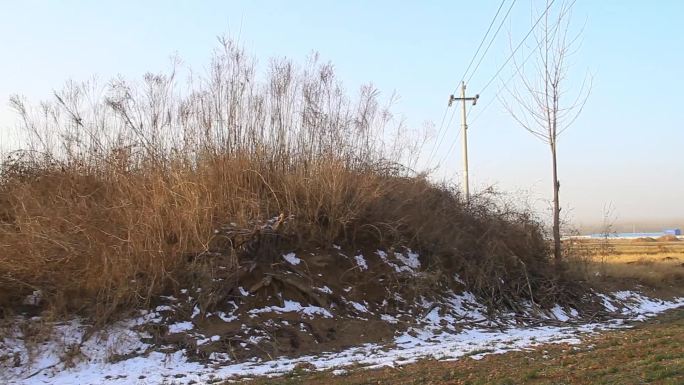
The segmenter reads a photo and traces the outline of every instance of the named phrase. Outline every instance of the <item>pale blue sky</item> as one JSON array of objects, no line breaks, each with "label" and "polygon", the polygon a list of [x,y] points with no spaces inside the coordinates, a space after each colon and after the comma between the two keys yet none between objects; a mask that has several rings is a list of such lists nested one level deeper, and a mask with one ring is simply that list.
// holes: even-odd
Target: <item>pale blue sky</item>
[{"label": "pale blue sky", "polygon": [[[175,52],[197,70],[205,66],[219,34],[235,37],[263,63],[276,54],[302,61],[313,49],[335,64],[339,76],[351,92],[370,80],[388,97],[395,90],[401,97],[394,110],[415,127],[430,119],[439,125],[448,95],[455,89],[500,1],[230,1],[0,1],[0,138],[5,141],[13,119],[6,102],[11,93],[22,93],[34,100],[48,97],[68,79],[84,80],[94,74],[104,79],[119,74],[132,77],[168,68],[169,58]],[[628,223],[645,220],[684,224],[684,135],[682,103],[684,48],[684,1],[577,0],[573,17],[575,27],[585,25],[582,48],[573,58],[569,81],[577,84],[588,70],[594,77],[593,91],[583,114],[558,144],[563,205],[577,223],[601,222],[603,206],[612,202],[619,220]],[[533,202],[550,195],[548,149],[516,125],[498,103],[493,103],[469,129],[472,184],[477,188],[493,184],[506,191],[528,190]],[[509,54],[508,35],[517,43],[530,27],[531,0],[518,0],[505,27],[470,83],[468,91],[478,92]],[[446,158],[441,175],[452,178],[461,170],[460,145],[447,157],[447,151],[459,128],[455,123],[447,131],[448,141],[439,149],[437,158]],[[496,82],[482,96],[471,117],[477,116],[499,87]]]}]

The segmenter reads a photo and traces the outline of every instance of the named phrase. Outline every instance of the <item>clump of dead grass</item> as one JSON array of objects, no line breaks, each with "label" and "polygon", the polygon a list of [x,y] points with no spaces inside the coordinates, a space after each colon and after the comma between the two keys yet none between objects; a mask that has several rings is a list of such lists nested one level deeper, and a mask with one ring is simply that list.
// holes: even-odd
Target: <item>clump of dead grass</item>
[{"label": "clump of dead grass", "polygon": [[[220,269],[226,291],[236,282],[238,267],[247,257],[258,263],[269,263],[264,255],[282,249],[313,247],[333,243],[409,246],[422,252],[434,267],[462,274],[472,289],[495,303],[512,303],[517,296],[542,300],[563,290],[551,284],[557,277],[548,260],[548,248],[540,226],[531,215],[496,201],[496,195],[482,194],[466,204],[455,189],[435,185],[410,169],[418,149],[408,144],[402,122],[393,118],[372,87],[364,86],[355,100],[348,97],[335,77],[331,64],[320,64],[315,57],[303,69],[286,60],[273,60],[264,78],[258,77],[254,60],[229,41],[222,42],[205,77],[192,76],[187,89],[181,89],[176,67],[168,74],[147,74],[139,84],[117,78],[102,89],[93,83],[69,84],[52,100],[33,107],[17,96],[12,101],[27,136],[24,150],[10,154],[2,163],[0,182],[0,304],[16,307],[27,294],[37,292],[52,312],[80,312],[108,321],[117,310],[147,305],[153,296],[213,278]],[[274,217],[280,218],[274,231]]]}]

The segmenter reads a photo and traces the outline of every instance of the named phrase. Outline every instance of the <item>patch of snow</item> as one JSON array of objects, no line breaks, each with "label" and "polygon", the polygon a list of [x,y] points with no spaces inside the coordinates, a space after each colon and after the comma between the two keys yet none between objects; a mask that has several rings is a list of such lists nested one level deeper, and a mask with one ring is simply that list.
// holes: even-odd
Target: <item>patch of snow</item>
[{"label": "patch of snow", "polygon": [[466,284],[466,282],[458,275],[460,274],[455,273],[453,279],[454,277],[454,281],[461,284],[465,286]]},{"label": "patch of snow", "polygon": [[405,265],[415,270],[415,269],[419,269],[421,265],[418,256],[419,258],[418,254],[414,253],[409,249],[406,254],[406,256],[405,256],[401,253],[395,253],[395,256]]},{"label": "patch of snow", "polygon": [[385,263],[394,269],[398,273],[407,273],[414,274],[416,269],[420,268],[420,263],[418,258],[418,254],[411,252],[411,250],[408,250],[406,256],[404,254],[396,252],[394,254],[395,259],[401,262],[402,266],[390,260],[387,253],[381,250],[377,250],[376,253],[381,259]]},{"label": "patch of snow", "polygon": [[188,321],[183,321],[185,322],[179,322],[168,326],[168,332],[171,334],[181,333],[186,331],[191,330],[195,327],[193,323]]},{"label": "patch of snow", "polygon": [[297,312],[311,317],[315,315],[319,315],[328,318],[333,318],[332,314],[327,310],[321,307],[311,305],[307,306],[303,306],[300,302],[289,300],[284,300],[284,307],[271,306],[259,309],[253,309],[249,311],[249,314],[256,314],[272,312],[277,313]]},{"label": "patch of snow", "polygon": [[365,259],[364,259],[363,255],[358,255],[354,256],[357,266],[362,270],[367,270],[368,268],[368,266]]},{"label": "patch of snow", "polygon": [[201,312],[201,311],[198,305],[195,305],[193,309],[193,314],[192,312],[191,318],[196,318]]},{"label": "patch of snow", "polygon": [[[32,352],[34,359],[29,366],[28,347],[18,326],[0,338],[0,356],[17,354],[22,364],[18,368],[0,360],[0,383],[23,385],[89,384],[118,385],[163,383],[169,379],[179,385],[212,383],[217,379],[228,379],[238,376],[275,376],[289,373],[299,364],[308,363],[318,370],[333,370],[340,375],[354,366],[369,368],[402,365],[427,357],[450,360],[468,356],[478,359],[485,355],[524,349],[547,343],[579,343],[581,335],[626,326],[619,320],[575,326],[514,326],[510,324],[502,330],[468,326],[464,329],[446,330],[430,324],[448,323],[452,314],[477,315],[481,310],[481,305],[471,299],[469,293],[448,295],[447,304],[430,310],[424,318],[428,325],[412,329],[396,337],[390,345],[365,344],[338,352],[292,358],[283,357],[267,361],[253,360],[237,363],[226,353],[215,353],[210,356],[212,363],[208,365],[192,361],[185,350],[167,353],[153,351],[143,354],[148,346],[140,341],[147,337],[132,330],[143,318],[157,313],[149,312],[138,318],[113,325],[105,331],[82,342],[88,328],[76,320],[55,325],[52,338]],[[613,306],[612,301],[619,298],[629,302],[629,308],[621,308],[622,314],[633,320],[642,320],[668,309],[684,306],[684,298],[671,301],[655,300],[630,291],[605,298]],[[76,362],[73,368],[66,368],[59,362],[64,348],[73,344],[81,344],[81,350],[87,358]],[[317,308],[287,300],[283,308],[273,308],[267,311],[294,311],[307,314],[306,308]],[[119,354],[138,353],[132,358],[114,362],[108,361],[108,352],[114,350]],[[181,332],[193,329],[191,322],[180,322],[169,327],[170,332]],[[252,336],[243,344],[257,343],[265,337]],[[201,342],[208,343],[218,336],[213,336]]]},{"label": "patch of snow", "polygon": [[223,321],[226,322],[231,322],[236,320],[239,318],[235,315],[225,315],[227,314],[221,311],[220,311],[215,314]]},{"label": "patch of snow", "polygon": [[598,294],[598,296],[602,299],[603,303],[603,306],[607,311],[612,312],[616,312],[618,309],[614,306],[609,297],[604,294]]},{"label": "patch of snow", "polygon": [[300,262],[301,264],[301,259],[297,257],[295,253],[289,253],[282,256],[283,258],[284,259],[292,265],[298,265]]},{"label": "patch of snow", "polygon": [[249,291],[248,291],[244,288],[241,286],[237,289],[239,289],[241,295],[247,297],[251,295]]},{"label": "patch of snow", "polygon": [[439,325],[441,318],[439,314],[439,308],[435,307],[423,318],[424,320],[433,325]]},{"label": "patch of snow", "polygon": [[326,294],[331,294],[333,293],[331,289],[327,286],[323,286],[322,288],[315,288],[319,291]]},{"label": "patch of snow", "polygon": [[398,323],[398,319],[395,317],[391,315],[386,314],[382,314],[380,318],[384,321],[389,323],[394,324]]},{"label": "patch of snow", "polygon": [[570,318],[562,307],[558,305],[555,305],[551,310],[551,312],[556,319],[560,321],[565,322],[569,320]]},{"label": "patch of snow", "polygon": [[359,312],[365,313],[369,313],[369,311],[366,306],[357,302],[351,301],[349,301],[349,304],[351,304],[353,308]]},{"label": "patch of snow", "polygon": [[209,342],[216,342],[220,340],[222,338],[218,335],[215,335],[209,338],[201,339],[197,341],[197,345],[200,346],[205,344]]}]

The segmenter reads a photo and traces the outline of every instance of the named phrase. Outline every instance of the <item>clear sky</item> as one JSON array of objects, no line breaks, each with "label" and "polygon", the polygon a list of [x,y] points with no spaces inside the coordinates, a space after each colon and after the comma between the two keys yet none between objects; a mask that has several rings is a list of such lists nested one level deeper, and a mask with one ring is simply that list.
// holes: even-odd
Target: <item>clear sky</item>
[{"label": "clear sky", "polygon": [[[144,72],[168,69],[169,57],[176,53],[197,70],[205,67],[218,34],[237,39],[264,64],[272,56],[284,56],[303,61],[313,49],[335,64],[339,76],[351,92],[365,82],[372,82],[388,97],[394,90],[402,97],[393,110],[416,127],[429,120],[439,126],[449,94],[453,92],[497,8],[500,1],[214,1],[32,1],[0,0],[0,139],[6,143],[13,116],[7,107],[8,96],[18,92],[34,100],[46,99],[68,79],[85,80],[94,74],[103,79],[119,74],[139,78]],[[676,0],[651,2],[632,0],[577,0],[572,18],[576,30],[584,26],[582,47],[573,58],[568,81],[575,85],[589,72],[595,81],[583,115],[559,142],[559,165],[563,206],[577,224],[601,222],[604,206],[612,202],[617,220],[624,223],[684,224],[684,108],[682,102],[684,55],[684,2]],[[493,184],[506,191],[524,191],[539,208],[551,192],[548,148],[516,125],[496,101],[469,126],[471,181],[476,190]],[[479,92],[510,53],[508,38],[517,43],[531,25],[530,9],[542,7],[543,1],[517,0],[507,22],[468,86],[471,93]],[[457,178],[461,168],[460,145],[447,154],[458,132],[457,118],[447,129],[447,138],[436,153],[444,160],[438,176]],[[471,117],[488,104],[500,83],[498,79],[482,96]],[[504,81],[510,73],[508,68],[501,73]]]}]

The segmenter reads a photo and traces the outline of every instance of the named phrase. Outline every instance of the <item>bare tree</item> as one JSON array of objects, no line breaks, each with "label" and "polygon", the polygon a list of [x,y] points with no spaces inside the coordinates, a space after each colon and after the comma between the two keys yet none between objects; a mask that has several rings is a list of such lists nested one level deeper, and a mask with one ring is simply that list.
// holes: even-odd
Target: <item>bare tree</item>
[{"label": "bare tree", "polygon": [[[579,87],[574,87],[566,82],[570,64],[569,59],[578,47],[581,31],[573,36],[569,36],[571,10],[574,3],[562,2],[553,13],[552,7],[554,0],[548,1],[534,33],[536,47],[535,59],[526,66],[527,60],[520,62],[514,59],[515,70],[521,86],[506,88],[511,100],[502,102],[513,118],[526,130],[549,146],[551,153],[553,192],[553,253],[556,261],[560,263],[562,255],[560,233],[560,208],[559,194],[560,186],[557,168],[557,143],[560,135],[571,126],[583,110],[591,89],[591,79],[587,74]],[[574,89],[577,93],[574,98],[568,98],[568,92]]]}]

